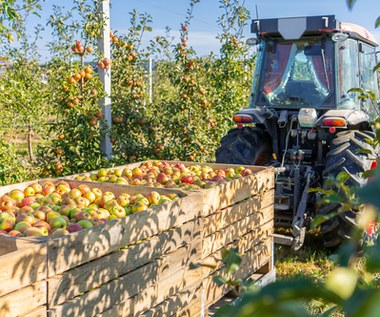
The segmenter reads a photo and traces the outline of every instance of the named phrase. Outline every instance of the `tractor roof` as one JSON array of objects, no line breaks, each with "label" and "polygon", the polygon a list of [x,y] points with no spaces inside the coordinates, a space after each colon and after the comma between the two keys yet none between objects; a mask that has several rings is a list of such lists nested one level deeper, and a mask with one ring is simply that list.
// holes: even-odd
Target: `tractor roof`
[{"label": "tractor roof", "polygon": [[334,15],[326,15],[324,16],[293,17],[252,20],[251,28],[251,32],[258,34],[259,37],[271,36],[272,37],[277,37],[281,36],[285,39],[296,40],[303,36],[312,35],[316,35],[326,33],[335,33],[340,32],[347,33],[350,37],[359,39],[368,43],[373,46],[379,46],[374,36],[367,30],[363,27],[355,24],[337,21]]}]

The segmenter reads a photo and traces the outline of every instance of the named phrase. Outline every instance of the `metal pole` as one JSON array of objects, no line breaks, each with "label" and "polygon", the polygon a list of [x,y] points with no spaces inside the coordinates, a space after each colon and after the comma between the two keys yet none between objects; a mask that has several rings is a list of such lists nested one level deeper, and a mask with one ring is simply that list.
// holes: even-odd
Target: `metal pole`
[{"label": "metal pole", "polygon": [[149,59],[149,99],[151,104],[153,100],[153,80],[152,76],[153,72],[152,67],[153,62],[151,56]]},{"label": "metal pole", "polygon": [[[112,155],[112,144],[111,144],[108,132],[112,125],[111,106],[111,66],[107,69],[98,69],[99,75],[105,91],[105,96],[99,100],[99,105],[101,109],[104,116],[105,122],[103,127],[104,131],[101,138],[101,151],[106,155],[107,159],[110,159]],[[102,19],[104,22],[104,27],[99,37],[98,42],[98,48],[101,55],[102,56],[111,60],[110,43],[110,0],[103,0],[100,8],[100,12]]]}]

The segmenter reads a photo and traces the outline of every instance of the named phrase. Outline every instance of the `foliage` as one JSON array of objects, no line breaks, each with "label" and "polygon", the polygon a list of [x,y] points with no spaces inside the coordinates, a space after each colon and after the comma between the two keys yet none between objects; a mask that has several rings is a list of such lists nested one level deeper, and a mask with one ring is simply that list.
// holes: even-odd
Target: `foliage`
[{"label": "foliage", "polygon": [[2,0],[0,3],[0,42],[4,42],[4,39],[10,43],[14,41],[14,32],[19,38],[23,33],[23,27],[26,19],[29,14],[34,14],[38,15],[38,11],[41,10],[41,4],[39,4],[45,0],[27,0],[19,1],[22,3],[16,3],[16,0]]},{"label": "foliage", "polygon": [[28,172],[23,163],[19,159],[16,154],[15,147],[10,143],[5,142],[2,140],[0,140],[0,185],[6,185],[12,183],[20,182],[28,177]]}]

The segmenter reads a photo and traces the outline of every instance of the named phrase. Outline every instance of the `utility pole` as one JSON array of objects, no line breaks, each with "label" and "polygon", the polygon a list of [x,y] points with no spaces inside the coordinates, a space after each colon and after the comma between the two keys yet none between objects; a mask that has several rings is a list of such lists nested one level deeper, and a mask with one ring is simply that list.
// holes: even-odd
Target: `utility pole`
[{"label": "utility pole", "polygon": [[[104,116],[105,123],[103,127],[104,131],[101,140],[101,149],[102,153],[106,155],[107,159],[110,159],[112,155],[112,145],[110,141],[109,135],[109,131],[112,125],[111,106],[111,65],[106,69],[102,69],[98,68],[99,75],[105,91],[105,96],[99,100],[99,105],[101,109]],[[99,36],[98,43],[98,47],[99,51],[104,58],[111,60],[110,43],[110,0],[103,0],[100,6],[100,12],[102,19],[104,22],[104,27],[101,32]]]}]

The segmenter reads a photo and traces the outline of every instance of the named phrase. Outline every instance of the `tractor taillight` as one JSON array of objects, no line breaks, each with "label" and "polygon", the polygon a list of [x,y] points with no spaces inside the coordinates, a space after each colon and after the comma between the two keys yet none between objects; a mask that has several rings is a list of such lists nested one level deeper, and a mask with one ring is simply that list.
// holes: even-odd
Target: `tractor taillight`
[{"label": "tractor taillight", "polygon": [[341,127],[346,127],[347,125],[347,121],[345,119],[337,117],[330,117],[328,118],[324,118],[323,120],[323,124],[324,126]]},{"label": "tractor taillight", "polygon": [[238,115],[234,115],[233,117],[233,121],[237,123],[251,123],[253,122],[253,118],[249,115],[240,114]]},{"label": "tractor taillight", "polygon": [[373,160],[371,163],[370,170],[372,170],[376,169],[378,163],[377,160]]}]

